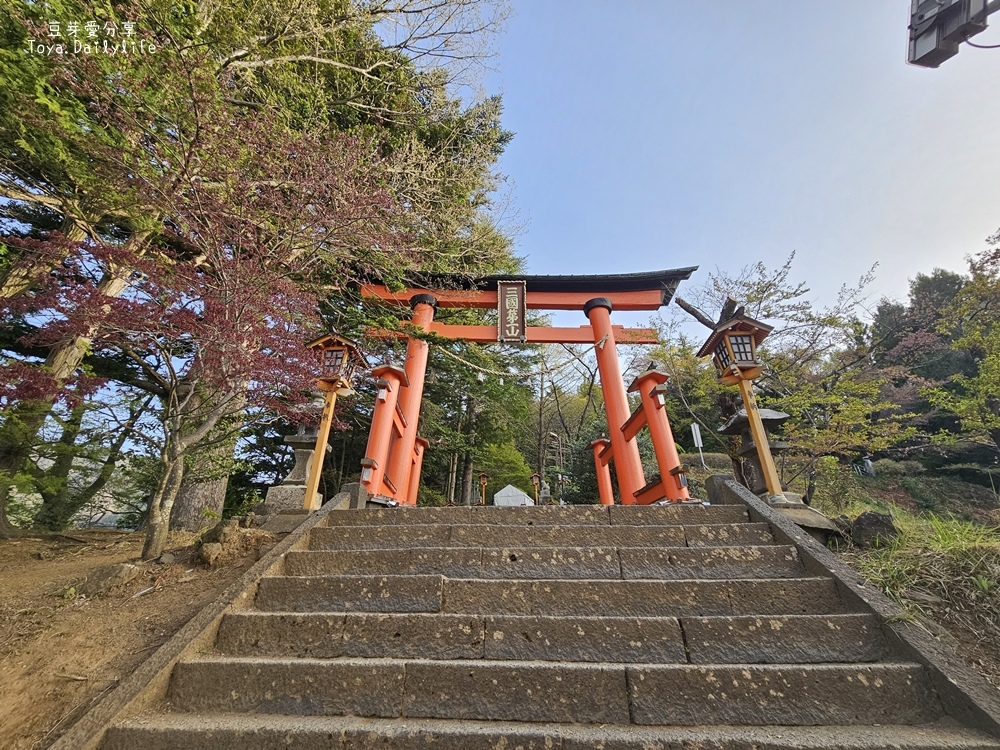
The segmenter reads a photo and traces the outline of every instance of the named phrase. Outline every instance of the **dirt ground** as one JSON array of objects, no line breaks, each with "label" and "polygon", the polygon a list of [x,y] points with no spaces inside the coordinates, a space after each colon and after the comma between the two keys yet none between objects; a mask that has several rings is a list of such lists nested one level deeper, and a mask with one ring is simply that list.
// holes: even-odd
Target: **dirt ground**
[{"label": "dirt ground", "polygon": [[0,744],[11,750],[40,750],[55,741],[71,724],[255,561],[255,554],[212,569],[196,563],[193,547],[172,549],[176,559],[172,564],[143,563],[137,577],[99,597],[88,599],[66,590],[97,568],[122,561],[138,564],[143,540],[141,534],[106,531],[74,531],[65,536],[0,540],[0,739]]}]

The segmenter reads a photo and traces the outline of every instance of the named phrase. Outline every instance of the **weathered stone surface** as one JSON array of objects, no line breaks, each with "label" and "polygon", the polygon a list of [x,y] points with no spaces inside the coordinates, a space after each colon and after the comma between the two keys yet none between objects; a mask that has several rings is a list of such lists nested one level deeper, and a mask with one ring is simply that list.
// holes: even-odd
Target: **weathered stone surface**
[{"label": "weathered stone surface", "polygon": [[169,552],[164,552],[156,559],[156,563],[165,565],[172,564],[176,561],[176,557],[173,553]]},{"label": "weathered stone surface", "polygon": [[819,616],[731,617],[685,618],[682,622],[691,663],[716,664],[874,662],[885,657],[889,651],[873,617],[862,613]]},{"label": "weathered stone surface", "polygon": [[440,610],[442,582],[442,576],[320,576],[310,577],[281,576],[261,578],[255,604],[260,610],[280,611],[324,611],[333,612],[352,611],[375,612],[435,612]]},{"label": "weathered stone surface", "polygon": [[[226,600],[238,609],[248,606],[256,586],[261,611],[226,614],[215,633],[216,608],[186,636],[157,660],[126,700],[108,705],[98,722],[122,721],[99,750],[272,750],[509,750],[535,748],[574,750],[948,750],[998,748],[997,741],[925,725],[916,729],[892,722],[935,721],[941,710],[924,680],[930,674],[948,702],[949,719],[997,727],[991,702],[971,692],[964,707],[950,690],[954,673],[922,670],[895,651],[886,663],[843,663],[884,658],[874,618],[836,615],[875,596],[846,576],[805,578],[787,548],[773,544],[769,530],[796,544],[810,571],[839,570],[770,509],[751,498],[729,507],[586,509],[489,509],[393,510],[320,529],[315,536],[334,551],[295,554],[269,571],[301,574],[241,583],[242,596]],[[626,575],[658,577],[621,579],[564,578],[594,563],[605,566],[605,552],[625,561]],[[453,565],[469,579],[430,575],[310,575],[318,572],[435,571]],[[180,656],[167,701],[169,713],[135,714],[135,695],[147,709],[158,704],[164,679]],[[68,735],[61,750],[98,750],[97,733]],[[214,634],[219,648],[242,657],[203,657]],[[747,523],[745,508],[770,525]],[[331,521],[322,509],[313,521]],[[837,591],[854,592],[843,603]],[[826,727],[788,725],[830,722]]]},{"label": "weathered stone surface", "polygon": [[239,519],[232,518],[221,520],[202,536],[202,542],[218,542],[224,546],[234,537],[239,533]]},{"label": "weathered stone surface", "polygon": [[482,551],[478,548],[425,547],[394,550],[339,550],[317,551],[290,551],[286,557],[285,574],[290,575],[389,574],[393,575],[426,574],[448,575],[454,577],[476,576],[480,574]]},{"label": "weathered stone surface", "polygon": [[774,544],[774,538],[767,525],[760,523],[744,523],[746,524],[688,526],[684,527],[688,547],[722,546],[761,545],[769,545]]},{"label": "weathered stone surface", "polygon": [[355,512],[330,515],[324,524],[325,528],[365,526],[426,525],[468,523],[469,508],[461,507],[427,508],[397,507],[393,508],[373,508],[359,509]]},{"label": "weathered stone surface", "polygon": [[693,578],[710,579],[733,578],[769,578],[801,576],[803,569],[793,546],[743,546],[737,547],[674,548],[624,548],[619,550],[623,579],[680,579]]},{"label": "weathered stone surface", "polygon": [[265,496],[264,509],[268,514],[273,514],[279,510],[296,510],[304,508],[305,488],[304,484],[276,485],[268,488]]},{"label": "weathered stone surface", "polygon": [[266,520],[260,527],[262,530],[277,534],[284,533],[289,533],[295,529],[309,516],[309,512],[286,512],[282,513],[272,513],[268,515]]},{"label": "weathered stone surface", "polygon": [[[338,549],[382,549],[449,546],[451,527],[434,525],[416,526],[400,525],[396,526],[367,526],[336,528],[320,527],[314,528],[310,535],[310,549],[315,550]],[[345,513],[364,512],[369,511],[345,511]]]},{"label": "weathered stone surface", "polygon": [[194,662],[181,662],[175,667],[168,698],[174,708],[187,711],[241,711],[249,713],[279,713],[307,715],[350,715],[388,717],[399,716],[404,678],[404,662],[364,660],[345,660],[218,658]]},{"label": "weathered stone surface", "polygon": [[621,574],[617,551],[613,548],[547,547],[522,547],[514,548],[484,549],[482,555],[482,578],[518,578],[522,579],[565,578],[582,579],[586,578],[609,579],[619,579]]},{"label": "weathered stone surface", "polygon": [[[596,615],[642,617],[670,617],[686,615],[732,614],[730,599],[732,582],[726,581],[634,581],[550,580],[532,581],[445,580],[442,611],[453,613],[506,615],[581,616]],[[765,594],[775,598],[766,585],[760,589]]]},{"label": "weathered stone surface", "polygon": [[609,507],[611,525],[691,525],[744,523],[750,521],[745,507],[737,505],[706,506],[701,505],[657,506],[618,505]]},{"label": "weathered stone surface", "polygon": [[211,566],[215,564],[220,558],[223,552],[223,545],[217,542],[206,542],[199,547],[198,554],[198,559],[205,564]]},{"label": "weathered stone surface", "polygon": [[606,725],[485,722],[426,719],[372,719],[357,717],[315,717],[257,715],[250,722],[237,715],[201,715],[169,714],[136,720],[110,730],[102,750],[276,750],[428,750],[648,750],[887,750],[997,750],[997,741],[978,733],[937,724],[914,726],[750,727],[659,727],[613,724]]},{"label": "weathered stone surface", "polygon": [[686,662],[685,648],[678,621],[673,618],[582,617],[536,617],[487,617],[485,621],[485,655],[487,659],[631,663],[657,663]]},{"label": "weathered stone surface", "polygon": [[777,666],[773,665],[628,667],[633,721],[639,724],[693,725],[698,724],[771,725],[852,724],[912,724],[936,720],[942,713],[920,665],[885,664],[881,665],[813,665]]},{"label": "weathered stone surface", "polygon": [[534,538],[535,526],[510,526],[483,524],[455,526],[451,528],[450,545],[455,546],[489,547],[504,546],[535,546]]},{"label": "weathered stone surface", "polygon": [[250,612],[228,613],[220,623],[216,646],[220,653],[245,656],[262,656],[320,658],[334,658],[344,655],[343,638],[345,615],[320,613],[300,614]]},{"label": "weathered stone surface", "polygon": [[325,525],[329,527],[380,525],[429,525],[433,524],[522,526],[545,525],[609,525],[608,510],[605,506],[593,505],[589,506],[538,506],[518,508],[506,508],[491,506],[479,506],[463,507],[369,509],[359,513],[341,514],[329,517]]},{"label": "weathered stone surface", "polygon": [[84,582],[75,587],[78,593],[89,597],[99,596],[114,587],[129,582],[139,574],[139,567],[128,563],[119,563],[98,568],[91,573]]},{"label": "weathered stone surface", "polygon": [[896,537],[899,533],[893,523],[891,516],[871,511],[866,511],[858,516],[851,525],[851,538],[854,543],[862,548],[877,547],[887,543]]},{"label": "weathered stone surface", "polygon": [[442,603],[442,611],[448,613],[473,614],[482,614],[529,615],[533,613],[534,599],[534,585],[529,583],[501,581],[477,580],[459,580],[445,579],[443,586]]},{"label": "weathered stone surface", "polygon": [[730,581],[725,584],[729,591],[733,615],[831,614],[843,612],[844,608],[832,578],[802,578],[798,579],[763,579],[734,582]]},{"label": "weathered stone surface", "polygon": [[608,507],[599,505],[581,506],[537,506],[518,508],[508,508],[492,506],[475,506],[470,509],[470,522],[476,524],[533,526],[556,525],[560,526],[577,525],[590,525],[605,526],[609,524]]},{"label": "weathered stone surface", "polygon": [[588,665],[520,663],[510,664],[481,663],[409,662],[406,668],[403,716],[414,717],[490,720],[608,723],[628,723],[629,715],[624,668]]},{"label": "weathered stone surface", "polygon": [[476,659],[483,657],[483,623],[481,617],[465,615],[417,614],[348,614],[344,634],[344,654],[348,656],[376,658]]},{"label": "weathered stone surface", "polygon": [[685,535],[682,526],[627,526],[620,525],[605,527],[575,527],[569,526],[535,527],[533,542],[534,546],[616,547],[653,546],[685,546]]},{"label": "weathered stone surface", "polygon": [[533,613],[543,615],[600,615],[646,617],[673,617],[687,615],[731,614],[729,582],[699,581],[568,581],[541,581],[534,584]]}]

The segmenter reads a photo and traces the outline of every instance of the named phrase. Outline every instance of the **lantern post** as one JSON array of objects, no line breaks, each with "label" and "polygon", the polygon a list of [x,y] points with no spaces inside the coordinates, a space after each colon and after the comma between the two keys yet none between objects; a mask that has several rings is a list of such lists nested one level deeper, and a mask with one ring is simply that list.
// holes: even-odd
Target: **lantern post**
[{"label": "lantern post", "polygon": [[541,478],[538,473],[533,473],[531,476],[531,481],[534,487],[535,499],[535,505],[537,506],[539,503],[539,487]]},{"label": "lantern post", "polygon": [[318,389],[323,395],[323,408],[303,503],[303,508],[308,511],[318,510],[321,504],[321,500],[318,495],[318,486],[334,412],[337,396],[348,396],[354,393],[351,384],[355,373],[364,358],[357,344],[352,341],[333,334],[328,334],[306,345],[319,353],[321,360],[321,372],[317,380]]},{"label": "lantern post", "polygon": [[738,385],[747,414],[750,430],[762,468],[770,505],[788,502],[783,492],[771,452],[767,434],[762,423],[752,388],[752,381],[761,375],[767,369],[757,356],[757,347],[774,328],[748,317],[739,313],[719,324],[696,355],[700,357],[711,356],[721,385]]},{"label": "lantern post", "polygon": [[486,489],[488,482],[488,474],[482,471],[479,475],[479,482],[481,490],[481,505],[486,506]]}]

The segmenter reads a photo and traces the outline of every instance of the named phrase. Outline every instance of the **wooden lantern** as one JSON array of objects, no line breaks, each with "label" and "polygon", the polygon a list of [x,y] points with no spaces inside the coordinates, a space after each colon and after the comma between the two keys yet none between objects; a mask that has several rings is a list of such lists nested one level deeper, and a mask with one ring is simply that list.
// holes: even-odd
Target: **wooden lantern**
[{"label": "wooden lantern", "polygon": [[733,385],[742,380],[751,380],[760,376],[766,370],[764,365],[757,357],[757,347],[774,328],[751,318],[741,315],[736,315],[718,326],[697,354],[698,357],[711,356],[718,373],[718,382],[727,385]]},{"label": "wooden lantern", "polygon": [[357,371],[366,361],[357,343],[335,334],[327,334],[307,344],[307,347],[318,352],[320,359],[320,373],[318,380],[323,390],[335,390],[341,395],[349,395],[353,379]]},{"label": "wooden lantern", "polygon": [[351,386],[353,378],[359,366],[365,362],[364,356],[355,342],[331,333],[308,343],[307,347],[319,353],[321,370],[317,380],[318,388],[323,392],[324,402],[303,503],[304,509],[311,511],[319,509],[321,502],[318,492],[320,476],[336,402],[337,396],[348,396],[354,393]]}]

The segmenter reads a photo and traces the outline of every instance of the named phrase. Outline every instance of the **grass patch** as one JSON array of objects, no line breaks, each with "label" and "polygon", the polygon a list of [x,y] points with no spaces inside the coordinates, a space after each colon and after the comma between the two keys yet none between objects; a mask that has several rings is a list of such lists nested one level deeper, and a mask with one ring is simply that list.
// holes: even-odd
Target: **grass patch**
[{"label": "grass patch", "polygon": [[958,624],[971,631],[1000,639],[1000,534],[998,530],[961,519],[930,514],[918,515],[896,508],[893,514],[900,535],[889,544],[880,548],[848,553],[849,561],[864,577],[905,608],[936,619]]}]

